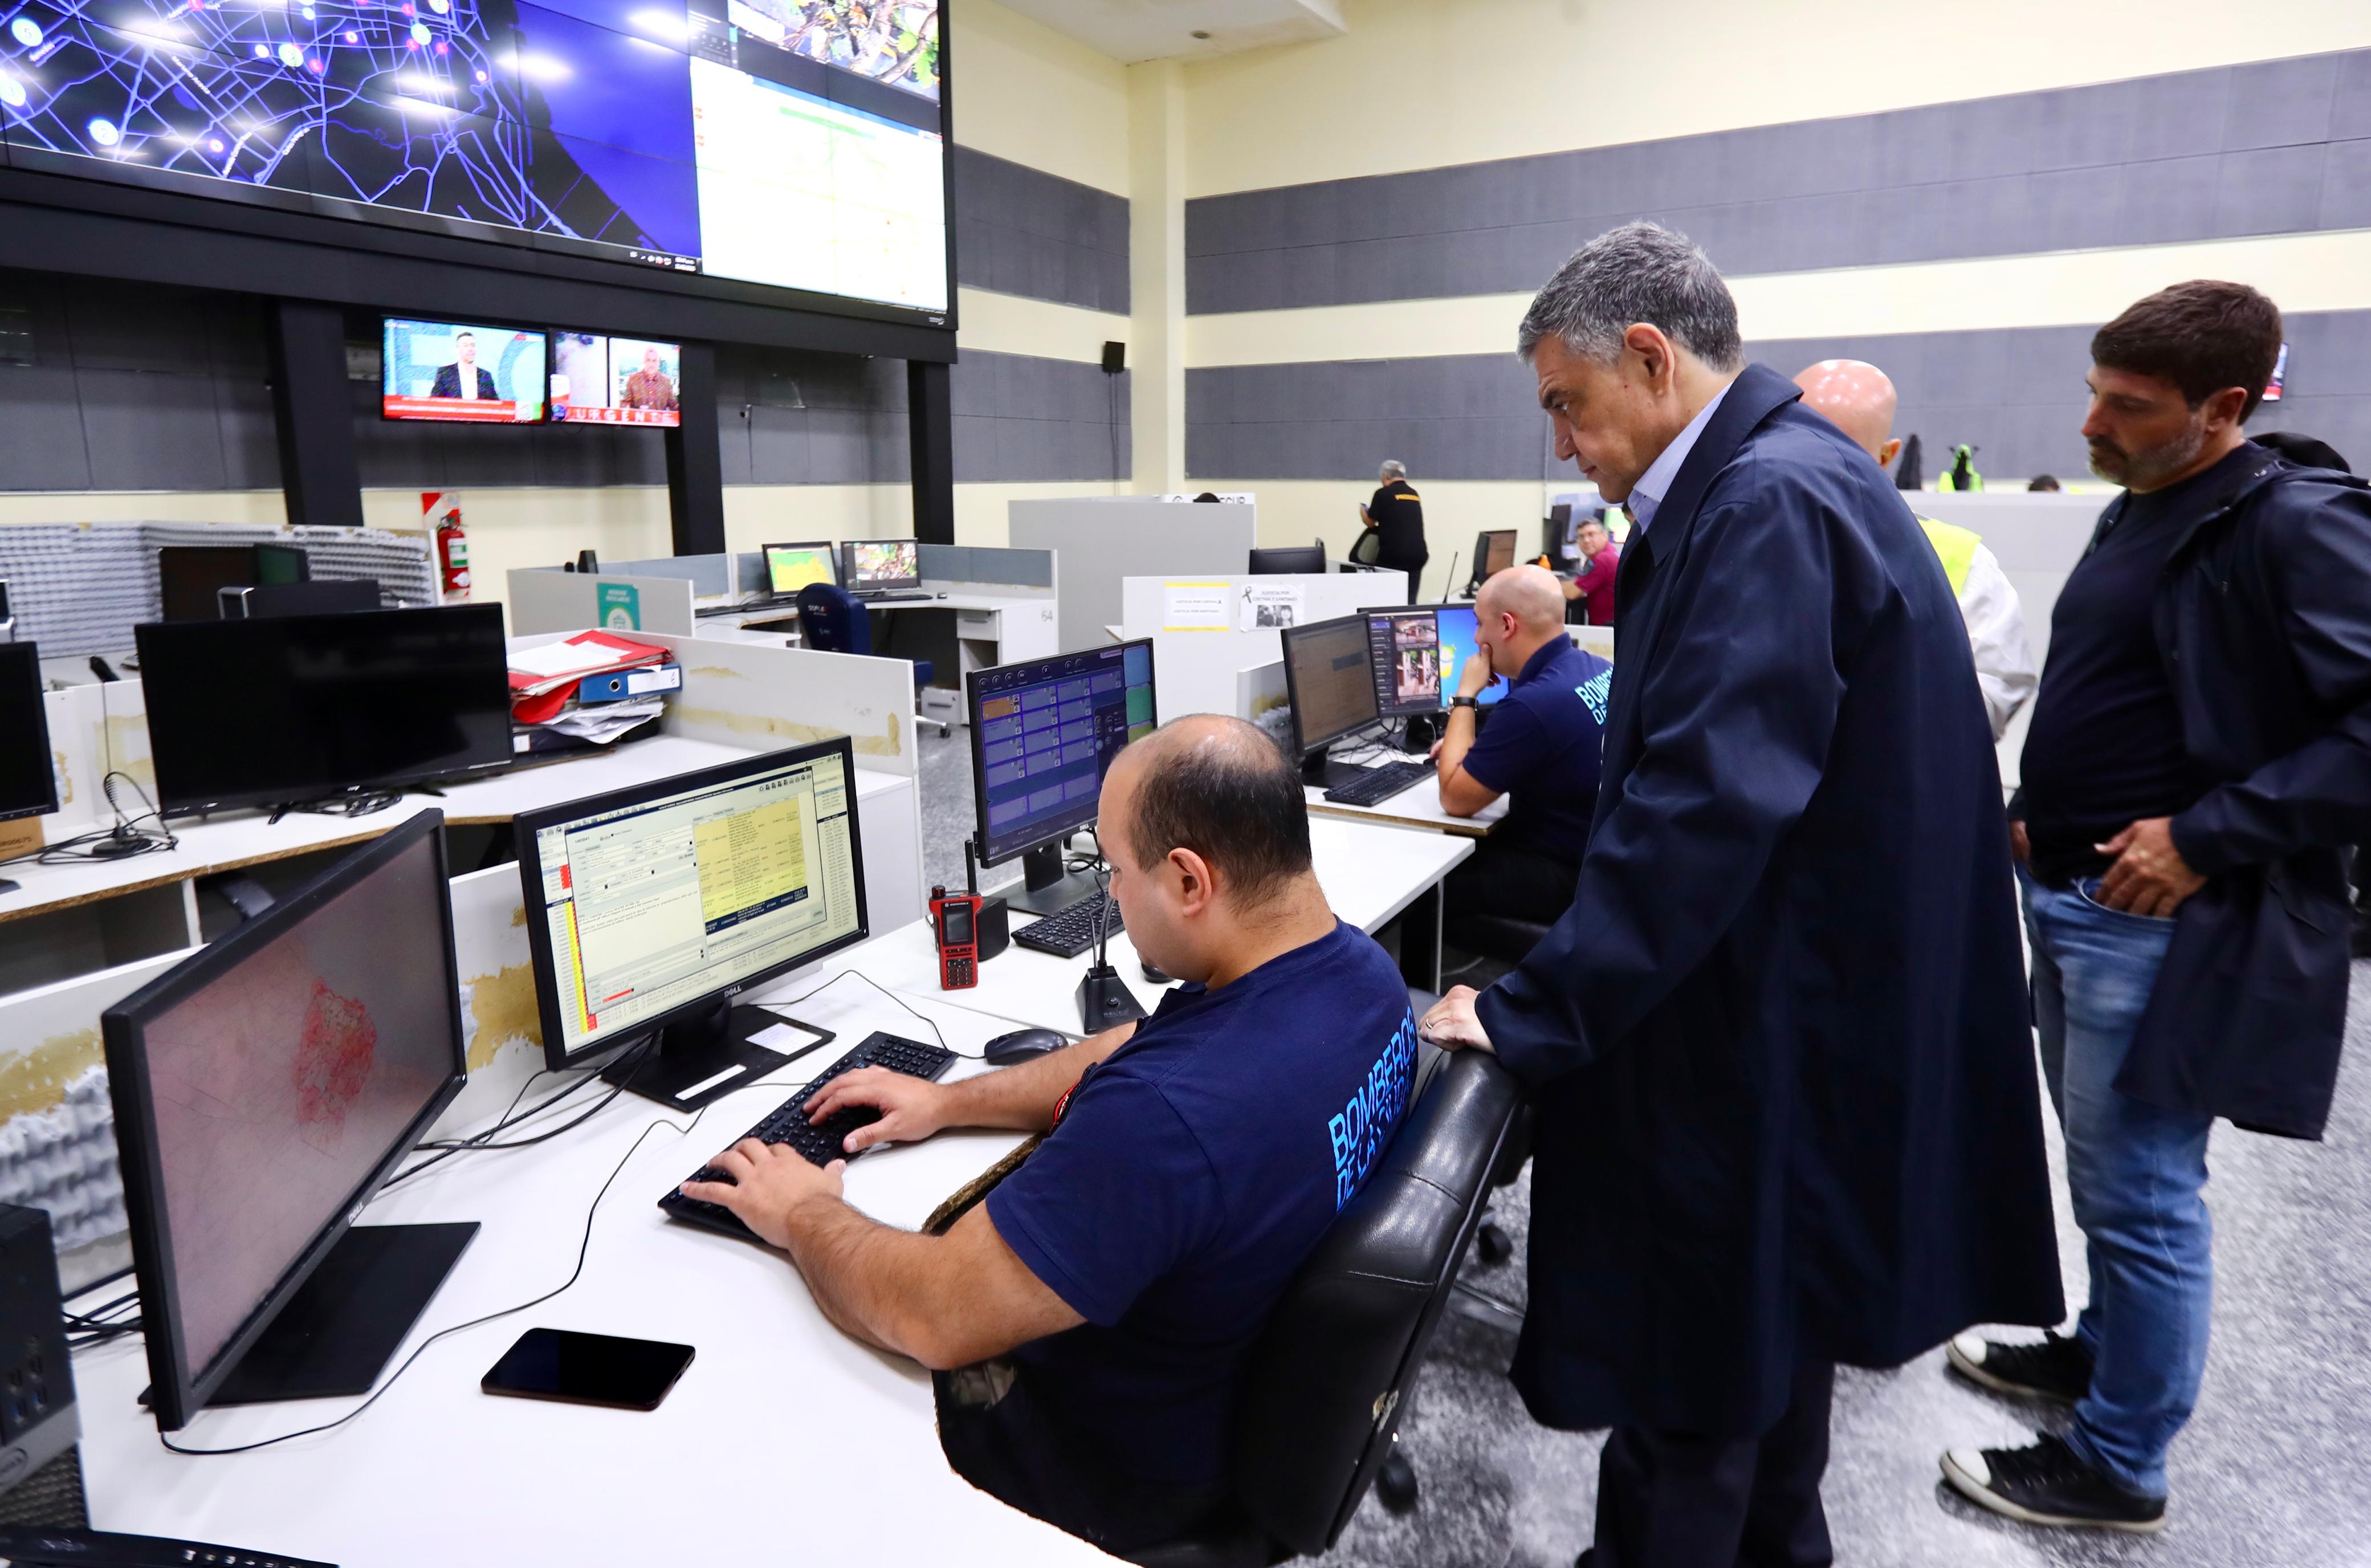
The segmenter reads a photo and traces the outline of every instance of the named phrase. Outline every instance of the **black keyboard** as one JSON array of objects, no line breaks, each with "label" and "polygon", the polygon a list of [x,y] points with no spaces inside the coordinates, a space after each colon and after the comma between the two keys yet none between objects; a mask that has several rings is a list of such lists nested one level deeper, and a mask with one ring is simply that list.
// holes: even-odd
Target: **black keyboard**
[{"label": "black keyboard", "polygon": [[[956,1060],[955,1055],[940,1047],[875,1032],[826,1069],[743,1136],[772,1145],[789,1145],[819,1168],[851,1157],[841,1147],[849,1132],[880,1119],[880,1112],[869,1107],[844,1110],[815,1124],[807,1120],[806,1108],[818,1089],[842,1074],[873,1065],[935,1082]],[[672,1217],[737,1237],[753,1235],[730,1209],[670,1190],[657,1205]],[[731,1181],[713,1168],[704,1166],[686,1181]]]},{"label": "black keyboard", "polygon": [[862,604],[900,603],[931,601],[940,596],[931,592],[896,590],[860,592],[850,595]]},{"label": "black keyboard", "polygon": [[1077,957],[1095,945],[1106,902],[1110,904],[1107,932],[1116,936],[1125,928],[1119,906],[1101,891],[1076,901],[1042,918],[1012,932],[1012,940],[1019,945],[1064,958]]},{"label": "black keyboard", "polygon": [[73,1563],[93,1568],[184,1568],[190,1564],[211,1564],[222,1568],[336,1568],[331,1564],[279,1552],[259,1551],[188,1540],[95,1531],[81,1528],[23,1525],[0,1525],[0,1559],[29,1568],[58,1568]]},{"label": "black keyboard", "polygon": [[695,611],[696,618],[705,618],[760,612],[772,609],[795,607],[796,594],[758,595],[729,604],[700,607]]},{"label": "black keyboard", "polygon": [[1325,791],[1324,798],[1326,801],[1372,807],[1425,779],[1438,777],[1434,764],[1428,760],[1391,763],[1360,771],[1362,776]]}]

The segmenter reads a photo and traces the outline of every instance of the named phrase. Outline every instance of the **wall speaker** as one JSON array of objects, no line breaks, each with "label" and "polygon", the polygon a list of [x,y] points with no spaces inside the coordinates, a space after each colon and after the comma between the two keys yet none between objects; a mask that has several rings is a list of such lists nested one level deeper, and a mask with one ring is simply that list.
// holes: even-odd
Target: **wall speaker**
[{"label": "wall speaker", "polygon": [[1103,346],[1101,364],[1103,371],[1108,375],[1117,375],[1126,369],[1126,343],[1107,340]]}]

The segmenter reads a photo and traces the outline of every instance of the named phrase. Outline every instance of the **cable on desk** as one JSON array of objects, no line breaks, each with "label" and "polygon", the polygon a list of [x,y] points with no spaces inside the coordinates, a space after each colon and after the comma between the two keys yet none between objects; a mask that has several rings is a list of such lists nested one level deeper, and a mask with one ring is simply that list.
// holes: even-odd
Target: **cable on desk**
[{"label": "cable on desk", "polygon": [[[118,820],[112,827],[98,829],[1,859],[0,866],[29,861],[50,865],[126,859],[142,854],[177,848],[179,841],[136,779],[111,768],[102,775],[102,790]],[[127,816],[114,795],[118,778],[132,786],[148,810]],[[143,829],[136,824],[151,818],[158,824],[153,829]]]}]

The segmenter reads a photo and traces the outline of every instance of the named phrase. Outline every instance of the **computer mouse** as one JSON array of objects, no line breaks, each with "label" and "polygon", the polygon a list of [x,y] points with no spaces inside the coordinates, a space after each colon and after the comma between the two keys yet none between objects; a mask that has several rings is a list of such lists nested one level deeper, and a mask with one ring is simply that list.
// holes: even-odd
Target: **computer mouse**
[{"label": "computer mouse", "polygon": [[937,591],[936,597],[943,599],[949,597],[950,595],[948,591]]},{"label": "computer mouse", "polygon": [[982,1058],[990,1066],[1001,1066],[1030,1060],[1066,1047],[1071,1042],[1058,1031],[1042,1028],[1029,1028],[1007,1033],[988,1042]]}]

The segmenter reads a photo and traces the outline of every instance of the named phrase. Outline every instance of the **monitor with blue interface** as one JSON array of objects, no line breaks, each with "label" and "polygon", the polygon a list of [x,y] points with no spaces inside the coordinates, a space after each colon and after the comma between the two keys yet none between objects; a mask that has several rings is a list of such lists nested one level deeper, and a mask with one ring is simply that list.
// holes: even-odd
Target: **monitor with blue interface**
[{"label": "monitor with blue interface", "polygon": [[1140,640],[1081,652],[966,673],[980,863],[991,866],[1053,845],[1095,821],[1103,775],[1121,748],[1156,727],[1151,641]]},{"label": "monitor with blue interface", "polygon": [[[1460,689],[1465,660],[1475,652],[1475,611],[1470,604],[1439,605],[1435,611],[1439,640],[1439,662],[1442,692],[1452,695]],[[1507,684],[1501,679],[1487,686],[1478,697],[1478,704],[1486,708],[1499,701],[1506,695]]]},{"label": "monitor with blue interface", "polygon": [[621,278],[688,275],[943,314],[950,304],[938,0],[442,0],[368,1],[40,0],[12,9],[0,30],[0,136],[12,167],[341,220],[368,246],[372,228],[448,236],[619,264]]}]

